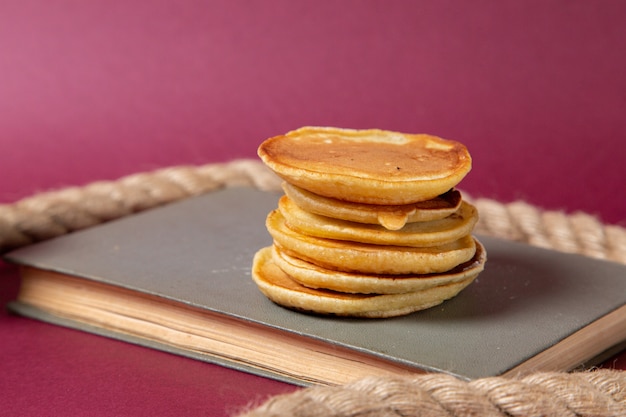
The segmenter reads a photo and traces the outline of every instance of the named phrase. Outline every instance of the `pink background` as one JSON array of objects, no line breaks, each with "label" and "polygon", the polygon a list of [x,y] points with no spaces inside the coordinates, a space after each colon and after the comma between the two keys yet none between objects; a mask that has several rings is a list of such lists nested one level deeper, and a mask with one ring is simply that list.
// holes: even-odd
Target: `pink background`
[{"label": "pink background", "polygon": [[[626,199],[623,194],[626,128],[626,2],[565,0],[297,1],[74,1],[11,0],[0,2],[0,203],[9,203],[38,192],[180,164],[197,164],[255,157],[258,144],[266,138],[307,124],[431,133],[466,143],[473,156],[475,167],[459,187],[473,195],[506,202],[521,199],[546,209],[589,212],[610,223],[626,225]],[[252,400],[295,387],[214,366],[8,315],[0,314],[0,357],[2,361],[0,409],[11,415],[225,415]],[[14,268],[0,263],[0,301],[2,305],[15,296],[17,280]]]}]

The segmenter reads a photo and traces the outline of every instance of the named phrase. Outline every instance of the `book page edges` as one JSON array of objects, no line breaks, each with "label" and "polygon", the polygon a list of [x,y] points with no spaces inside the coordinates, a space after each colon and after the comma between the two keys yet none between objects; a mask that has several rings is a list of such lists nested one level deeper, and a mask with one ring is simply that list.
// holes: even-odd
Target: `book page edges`
[{"label": "book page edges", "polygon": [[325,385],[339,385],[370,375],[402,375],[427,372],[423,368],[395,361],[306,336],[159,297],[98,282],[30,267],[21,267],[22,284],[18,298],[18,302],[40,310],[46,314],[59,317],[67,323],[75,322],[103,330],[105,334],[115,333],[123,340],[130,338],[144,340],[150,345],[156,344],[189,353],[195,357],[219,358],[219,363],[231,363],[264,376],[277,375],[278,379],[298,382],[302,385],[320,384]]}]

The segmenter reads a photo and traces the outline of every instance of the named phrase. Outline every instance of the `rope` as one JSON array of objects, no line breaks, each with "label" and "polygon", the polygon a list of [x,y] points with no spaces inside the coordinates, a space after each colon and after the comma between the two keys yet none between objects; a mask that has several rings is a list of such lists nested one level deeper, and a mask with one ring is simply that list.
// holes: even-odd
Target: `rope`
[{"label": "rope", "polygon": [[[597,370],[592,372],[570,373],[536,373],[520,378],[493,377],[466,382],[447,375],[438,374],[409,377],[370,377],[339,387],[311,387],[273,398],[241,417],[320,416],[444,416],[448,417],[483,416],[548,416],[561,417],[578,416],[613,417],[626,416],[626,371]],[[38,194],[13,203],[0,205],[0,254],[15,248],[71,232],[157,206],[231,186],[250,186],[265,190],[279,190],[281,181],[258,160],[237,160],[228,163],[197,166],[180,166],[127,176],[114,181],[99,181],[80,187],[72,187]],[[503,203],[488,199],[475,199],[464,193],[464,198],[477,206],[481,216],[475,232],[557,250],[626,263],[626,229],[615,225],[605,225],[594,217],[583,213],[567,214],[555,211],[545,211],[523,202]]]},{"label": "rope", "polygon": [[[43,193],[9,204],[0,205],[0,253],[25,245],[64,234],[143,210],[229,186],[251,186],[266,190],[280,190],[280,180],[258,160],[237,160],[232,162],[199,166],[180,166],[127,176],[115,181],[99,181],[80,187],[72,187]],[[592,257],[626,263],[626,229],[615,225],[604,225],[594,217],[583,213],[567,214],[555,211],[545,211],[521,201],[505,204],[489,199],[475,199],[464,193],[464,198],[477,206],[481,216],[476,228],[476,232],[566,252],[577,253]]]},{"label": "rope", "polygon": [[144,210],[225,187],[234,186],[250,186],[265,190],[280,189],[280,181],[262,163],[252,160],[237,160],[229,163],[198,166],[180,166],[127,176],[115,181],[98,181],[82,187],[72,187],[38,194],[10,204],[0,205],[0,254],[9,250],[78,230]]},{"label": "rope", "polygon": [[316,386],[273,397],[253,410],[241,412],[240,417],[375,417],[510,417],[525,416],[576,417],[626,417],[626,373],[612,370],[598,370],[592,372],[568,373],[537,373],[521,378],[492,377],[466,382],[444,374],[430,374],[411,377],[367,377],[340,387]]},{"label": "rope", "polygon": [[618,262],[626,264],[626,229],[620,226],[603,224],[595,217],[585,213],[567,214],[563,212],[543,210],[523,202],[514,202],[505,204],[489,199],[474,199],[464,194],[464,198],[476,205],[481,217],[475,229],[476,232],[501,238],[523,242],[532,245],[564,252],[581,254],[586,256]]}]

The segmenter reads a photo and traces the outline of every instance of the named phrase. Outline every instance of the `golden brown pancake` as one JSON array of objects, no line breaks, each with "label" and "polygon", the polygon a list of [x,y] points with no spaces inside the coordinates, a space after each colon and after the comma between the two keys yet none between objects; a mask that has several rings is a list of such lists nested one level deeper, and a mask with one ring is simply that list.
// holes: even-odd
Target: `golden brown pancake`
[{"label": "golden brown pancake", "polygon": [[419,291],[438,286],[474,279],[483,270],[486,259],[486,253],[482,245],[477,241],[477,248],[475,256],[469,261],[460,265],[449,271],[439,274],[413,275],[369,275],[355,272],[351,273],[327,269],[286,254],[274,245],[272,249],[272,259],[276,265],[294,280],[303,285],[312,288],[319,288],[348,293],[379,294],[394,294]]},{"label": "golden brown pancake", "polygon": [[360,203],[386,205],[403,205],[432,199],[455,187],[471,169],[471,158],[465,146],[460,143],[425,134],[409,134],[375,129],[359,130],[324,127],[304,127],[283,135],[268,139],[259,146],[258,155],[267,166],[288,182],[319,195]]},{"label": "golden brown pancake", "polygon": [[289,183],[283,182],[282,186],[285,194],[301,208],[311,213],[344,220],[370,224],[379,224],[389,230],[399,230],[408,223],[429,221],[442,219],[456,212],[459,208],[462,200],[460,191],[451,190],[430,200],[404,205],[375,205],[350,202],[315,194]]},{"label": "golden brown pancake", "polygon": [[470,234],[478,219],[477,210],[469,203],[463,202],[457,212],[443,219],[426,222],[413,222],[396,231],[389,230],[379,225],[360,223],[337,219],[310,213],[302,209],[285,195],[279,201],[279,210],[290,228],[303,234],[323,238],[341,240],[380,245],[409,246],[418,247],[437,246],[452,242]]},{"label": "golden brown pancake", "polygon": [[474,239],[469,235],[448,244],[429,247],[415,247],[376,245],[315,237],[302,234],[288,227],[283,216],[278,210],[274,210],[267,217],[266,226],[275,243],[285,253],[327,268],[345,271],[356,271],[367,274],[424,274],[445,272],[471,259],[475,255],[476,247]]},{"label": "golden brown pancake", "polygon": [[446,285],[431,288],[421,291],[397,294],[374,295],[350,294],[327,290],[311,289],[296,282],[273,262],[270,247],[265,247],[258,251],[253,259],[252,277],[260,290],[272,301],[287,308],[323,314],[358,317],[381,318],[403,315],[435,306],[456,295],[471,282],[471,279]]},{"label": "golden brown pancake", "polygon": [[265,164],[284,180],[283,187],[285,194],[279,201],[278,208],[267,215],[266,226],[273,239],[273,246],[260,249],[253,259],[252,277],[259,289],[272,301],[288,308],[316,313],[363,317],[389,317],[402,315],[434,306],[456,295],[484,269],[486,254],[484,247],[471,234],[478,218],[477,210],[463,200],[455,187],[471,169],[471,157],[463,144],[424,134],[409,134],[375,129],[359,130],[324,127],[304,127],[266,140],[259,146],[258,153]]}]

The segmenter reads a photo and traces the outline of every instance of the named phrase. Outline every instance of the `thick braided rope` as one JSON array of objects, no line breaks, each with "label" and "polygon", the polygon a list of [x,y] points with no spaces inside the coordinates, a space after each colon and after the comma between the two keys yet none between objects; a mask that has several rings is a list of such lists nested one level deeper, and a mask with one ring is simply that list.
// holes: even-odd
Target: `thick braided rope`
[{"label": "thick braided rope", "polygon": [[0,205],[0,253],[22,246],[61,235],[144,210],[186,198],[210,192],[220,188],[231,186],[250,186],[265,190],[276,190],[280,188],[280,181],[259,162],[252,160],[238,160],[228,163],[218,163],[199,166],[179,166],[130,175],[114,181],[101,181],[92,183],[82,187],[72,187],[41,193],[10,204]]},{"label": "thick braided rope", "polygon": [[[372,377],[339,387],[312,387],[274,398],[245,415],[250,417],[307,416],[528,416],[626,416],[626,373],[621,371],[598,370],[590,373],[537,373],[518,379],[488,378],[467,382],[441,374],[391,378]],[[115,181],[102,181],[83,186],[42,193],[11,204],[0,205],[0,253],[35,242],[47,239],[140,211],[225,187],[245,185],[267,190],[279,190],[281,181],[257,160],[239,160],[228,163],[199,166],[180,166],[131,175]],[[521,202],[504,204],[488,199],[474,199],[464,194],[465,198],[476,205],[482,217],[475,230],[481,233],[543,247],[626,263],[626,230],[618,226],[604,225],[592,216],[580,213],[569,215],[561,212],[545,211]]]},{"label": "thick braided rope", "polygon": [[592,372],[570,373],[535,373],[522,378],[491,377],[466,382],[444,374],[432,374],[409,377],[367,377],[345,385],[336,387],[316,386],[277,396],[249,411],[243,411],[239,417],[285,417],[289,416],[308,417],[500,417],[525,416],[576,417],[626,417],[626,373],[612,370],[598,370]]},{"label": "thick braided rope", "polygon": [[[228,163],[197,166],[180,166],[127,176],[115,181],[100,181],[81,187],[72,187],[38,194],[10,204],[0,205],[0,253],[28,244],[77,230],[143,210],[185,198],[209,192],[222,187],[241,185],[251,186],[266,190],[279,190],[280,180],[258,160],[237,160]],[[626,263],[626,229],[618,226],[602,224],[597,218],[583,213],[570,214],[554,211],[546,211],[522,202],[504,204],[490,199],[474,199],[464,194],[464,198],[476,205],[481,215],[476,232],[566,252],[578,253],[593,257]]]}]

